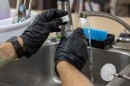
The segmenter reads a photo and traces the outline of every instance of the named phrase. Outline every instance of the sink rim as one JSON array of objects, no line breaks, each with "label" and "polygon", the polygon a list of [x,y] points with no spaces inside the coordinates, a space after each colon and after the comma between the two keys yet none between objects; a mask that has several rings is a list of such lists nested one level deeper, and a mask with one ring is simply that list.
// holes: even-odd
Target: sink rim
[{"label": "sink rim", "polygon": [[[118,53],[125,55],[130,56],[130,51],[126,50],[118,49],[111,47],[112,48],[103,49],[95,48],[93,47],[92,49],[100,50],[105,51],[111,52]],[[56,45],[57,44],[58,45],[60,41],[53,42],[49,39],[47,39],[43,45],[43,46]],[[114,47],[114,44],[113,45]],[[89,47],[88,48],[89,50]]]}]

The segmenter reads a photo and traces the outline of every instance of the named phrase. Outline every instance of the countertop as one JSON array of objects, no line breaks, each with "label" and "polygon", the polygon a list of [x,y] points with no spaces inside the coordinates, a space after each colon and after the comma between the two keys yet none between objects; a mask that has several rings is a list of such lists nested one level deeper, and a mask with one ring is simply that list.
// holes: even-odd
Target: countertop
[{"label": "countertop", "polygon": [[[90,26],[93,28],[102,29],[103,30],[107,30],[109,33],[114,34],[117,36],[118,36],[120,32],[124,32],[124,30],[125,28],[117,22],[113,21],[113,20],[101,17],[88,17],[90,22]],[[84,24],[83,23],[85,23],[85,21],[82,21],[82,24],[81,23],[79,17],[78,19],[78,14],[74,13],[73,15],[72,13],[73,25],[74,29],[77,27],[81,27],[81,24],[83,27]],[[128,23],[129,25],[130,23],[130,17],[119,17]],[[43,11],[36,11],[37,13],[41,13]],[[56,33],[54,33],[49,36],[52,36]]]}]

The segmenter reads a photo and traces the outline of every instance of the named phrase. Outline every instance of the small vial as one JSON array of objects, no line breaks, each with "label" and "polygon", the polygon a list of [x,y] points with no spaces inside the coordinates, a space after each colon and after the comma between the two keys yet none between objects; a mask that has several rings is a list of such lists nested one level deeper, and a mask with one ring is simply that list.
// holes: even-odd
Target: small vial
[{"label": "small vial", "polygon": [[69,37],[73,32],[74,30],[72,25],[68,25],[68,23],[65,28],[65,37]]}]

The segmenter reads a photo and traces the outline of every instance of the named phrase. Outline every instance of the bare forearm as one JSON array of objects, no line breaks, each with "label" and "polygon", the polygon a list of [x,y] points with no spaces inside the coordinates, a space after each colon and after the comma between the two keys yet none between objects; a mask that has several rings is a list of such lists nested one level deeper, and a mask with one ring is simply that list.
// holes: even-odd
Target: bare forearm
[{"label": "bare forearm", "polygon": [[90,83],[89,79],[87,79],[84,75],[79,72],[81,71],[79,71],[73,66],[67,62],[63,61],[61,62],[57,65],[57,69],[60,77],[62,81],[62,86],[93,86],[91,82]]},{"label": "bare forearm", "polygon": [[3,44],[0,46],[0,68],[1,68],[8,64],[17,58],[17,55],[14,49],[12,44],[8,42]]},{"label": "bare forearm", "polygon": [[[17,58],[17,54],[13,46],[10,42],[6,42],[1,45],[0,46],[0,68],[1,68],[13,61]],[[20,38],[18,38],[18,40],[21,46],[25,49],[24,45],[23,44],[23,40]]]}]

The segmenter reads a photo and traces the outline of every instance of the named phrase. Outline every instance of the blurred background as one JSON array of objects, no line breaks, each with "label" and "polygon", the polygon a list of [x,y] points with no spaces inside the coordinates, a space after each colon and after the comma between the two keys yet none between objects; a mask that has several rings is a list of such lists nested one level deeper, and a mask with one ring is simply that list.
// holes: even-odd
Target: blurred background
[{"label": "blurred background", "polygon": [[[129,17],[130,15],[130,0],[70,0],[71,6],[71,11],[73,12],[88,11],[92,10],[95,11],[100,11],[109,13],[115,15],[125,17]],[[33,0],[32,9],[37,10],[46,10],[52,8],[57,8],[57,0]],[[11,8],[15,8],[16,6],[16,1],[18,0],[9,0],[11,7]],[[26,1],[29,2],[29,0]]]}]

